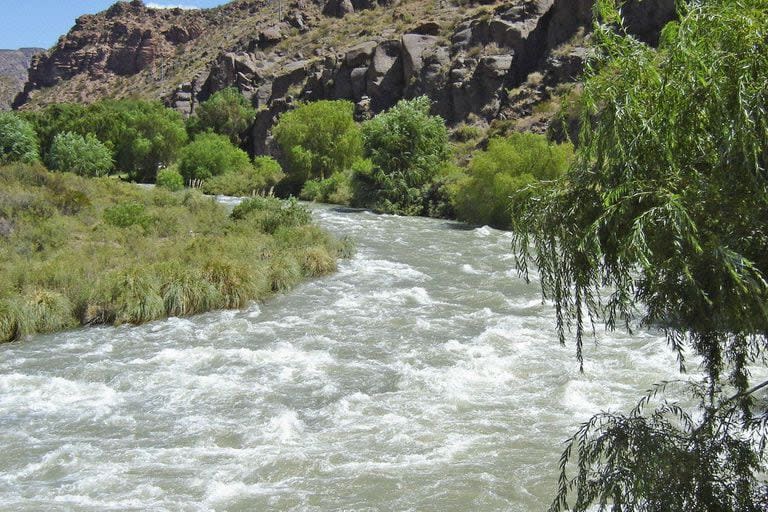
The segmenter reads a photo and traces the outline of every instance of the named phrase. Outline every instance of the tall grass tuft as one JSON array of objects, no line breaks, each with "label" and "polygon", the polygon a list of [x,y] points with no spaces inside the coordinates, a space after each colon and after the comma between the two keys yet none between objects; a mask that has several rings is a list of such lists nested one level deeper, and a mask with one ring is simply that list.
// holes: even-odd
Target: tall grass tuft
[{"label": "tall grass tuft", "polygon": [[220,307],[232,309],[244,308],[251,301],[259,298],[260,287],[257,277],[250,272],[248,268],[223,258],[217,258],[208,261],[203,268],[203,274],[206,280],[216,288],[220,298]]},{"label": "tall grass tuft", "polygon": [[279,292],[285,291],[294,287],[303,277],[302,266],[292,254],[283,254],[274,258],[271,262],[269,268],[269,280],[272,291]]},{"label": "tall grass tuft", "polygon": [[164,317],[165,307],[163,299],[160,294],[160,286],[159,279],[151,272],[141,268],[135,267],[116,271],[108,276],[102,286],[101,294],[94,303],[100,305],[108,312],[107,316],[117,325],[129,323],[134,324],[141,324]]},{"label": "tall grass tuft", "polygon": [[308,277],[317,277],[331,274],[337,270],[337,265],[336,261],[325,247],[319,246],[307,248],[300,257],[301,267],[304,275]]},{"label": "tall grass tuft", "polygon": [[203,312],[213,309],[223,302],[222,295],[214,284],[206,280],[202,273],[196,268],[183,266],[178,262],[168,262],[158,268],[161,282],[160,291],[165,311],[168,316],[185,316]]},{"label": "tall grass tuft", "polygon": [[11,298],[0,300],[0,342],[8,342],[18,340],[30,333],[34,332],[34,322],[27,307],[20,300]]},{"label": "tall grass tuft", "polygon": [[73,313],[73,306],[69,299],[64,295],[60,293],[48,290],[40,289],[36,289],[29,292],[25,295],[25,301],[26,311],[31,326],[35,331],[43,333],[53,332],[73,327],[78,324]]}]

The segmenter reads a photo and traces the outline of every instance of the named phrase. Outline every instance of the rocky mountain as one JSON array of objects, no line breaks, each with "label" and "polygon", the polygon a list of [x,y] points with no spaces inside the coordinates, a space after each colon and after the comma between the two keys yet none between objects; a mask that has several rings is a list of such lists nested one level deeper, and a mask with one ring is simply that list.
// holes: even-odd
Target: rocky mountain
[{"label": "rocky mountain", "polygon": [[6,50],[0,49],[0,110],[8,110],[16,95],[21,92],[27,79],[27,70],[30,64],[32,56],[45,50],[38,48],[22,48],[15,50]]},{"label": "rocky mountain", "polygon": [[[552,102],[567,94],[582,72],[591,25],[593,0],[308,0],[236,0],[218,8],[205,10],[153,9],[136,0],[117,3],[102,13],[81,17],[52,50],[33,59],[24,91],[16,100],[16,107],[34,108],[58,101],[91,101],[99,98],[136,96],[160,98],[189,116],[197,104],[224,87],[236,86],[261,110],[252,130],[252,150],[257,154],[268,151],[269,131],[278,115],[300,100],[347,99],[354,101],[361,119],[382,111],[401,99],[426,94],[434,101],[434,111],[453,124],[507,120],[517,129],[544,130],[553,113]],[[629,30],[644,41],[655,42],[664,23],[675,16],[674,0],[629,0],[623,7]]]}]

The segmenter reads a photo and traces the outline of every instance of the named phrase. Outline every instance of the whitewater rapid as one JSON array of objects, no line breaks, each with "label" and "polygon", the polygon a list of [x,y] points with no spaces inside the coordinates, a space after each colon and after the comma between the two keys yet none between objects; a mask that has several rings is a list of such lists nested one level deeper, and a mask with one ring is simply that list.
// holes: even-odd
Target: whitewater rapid
[{"label": "whitewater rapid", "polygon": [[242,311],[217,312],[186,319],[171,319],[137,327],[95,328],[33,338],[0,346],[0,510],[43,511],[165,510],[170,511],[545,511],[555,490],[561,443],[590,415],[601,410],[627,410],[652,383],[677,376],[675,359],[658,333],[598,333],[599,343],[585,345],[585,374],[579,374],[574,345],[558,345],[551,306],[542,303],[537,283],[525,284],[514,269],[509,234],[486,228],[468,229],[451,222],[314,207],[315,218],[328,230],[356,241],[357,256],[341,263],[339,272]]}]

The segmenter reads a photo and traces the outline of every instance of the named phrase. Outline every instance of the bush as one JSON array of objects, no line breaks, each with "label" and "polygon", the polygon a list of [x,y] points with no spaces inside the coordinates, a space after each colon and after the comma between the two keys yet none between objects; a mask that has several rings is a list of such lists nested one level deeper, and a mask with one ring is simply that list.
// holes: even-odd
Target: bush
[{"label": "bush", "polygon": [[243,220],[247,219],[257,224],[262,232],[273,234],[280,228],[306,225],[311,222],[311,213],[294,199],[284,200],[268,197],[269,198],[256,197],[242,202],[233,209],[232,218],[236,220]]},{"label": "bush", "polygon": [[32,122],[42,141],[43,154],[49,156],[55,136],[60,133],[71,132],[84,136],[92,132],[103,143],[113,150],[116,170],[142,182],[155,182],[157,170],[170,164],[187,141],[187,134],[183,119],[177,111],[164,107],[159,101],[125,100],[104,100],[87,106],[66,104],[51,106],[42,111],[24,115]]},{"label": "bush", "polygon": [[36,133],[32,124],[12,113],[7,113],[0,112],[0,165],[4,165],[12,162],[21,162],[30,163],[39,159],[39,145]]},{"label": "bush", "polygon": [[82,176],[95,177],[108,174],[114,166],[111,150],[98,140],[94,135],[89,133],[84,136],[70,132],[55,135],[48,159],[51,169],[67,172],[72,172]]},{"label": "bush", "polygon": [[136,225],[140,226],[146,229],[151,222],[151,218],[146,213],[146,208],[143,204],[135,202],[126,202],[107,208],[104,212],[104,220],[110,225],[121,228],[125,228]]},{"label": "bush", "polygon": [[351,180],[352,173],[351,170],[335,174],[324,180],[310,180],[305,183],[300,194],[301,199],[325,203],[345,205],[349,205],[352,197]]},{"label": "bush", "polygon": [[290,180],[299,188],[309,179],[326,179],[336,172],[347,170],[362,154],[362,141],[359,127],[354,120],[354,106],[350,101],[339,101],[321,101],[300,105],[297,109],[283,114],[273,131],[274,136],[285,156]]},{"label": "bush", "polygon": [[476,152],[468,168],[467,176],[451,186],[453,191],[453,201],[458,220],[480,225],[486,224],[501,229],[509,228],[512,220],[510,210],[512,195],[526,186],[541,180],[553,180],[563,175],[573,161],[573,147],[569,144],[553,144],[542,135],[517,133],[507,138],[495,138],[490,141],[487,150]]},{"label": "bush", "polygon": [[198,106],[194,117],[190,118],[188,126],[191,133],[210,131],[227,136],[234,145],[242,142],[241,135],[251,124],[255,116],[256,112],[239,90],[235,88],[227,88],[216,93]]},{"label": "bush", "polygon": [[187,180],[205,180],[228,173],[248,172],[253,168],[248,155],[244,151],[233,145],[226,136],[210,133],[205,133],[196,136],[194,141],[182,149],[178,164],[180,173]]},{"label": "bush", "polygon": [[175,168],[169,168],[158,171],[156,182],[157,187],[163,188],[172,191],[178,191],[184,189],[184,178]]},{"label": "bush", "polygon": [[394,213],[423,214],[424,208],[422,203],[423,191],[436,177],[445,164],[449,156],[448,133],[443,118],[429,115],[430,103],[428,98],[422,97],[411,100],[404,100],[388,111],[377,116],[363,125],[363,137],[366,156],[372,165],[358,167],[353,175],[355,194],[354,203],[360,205]]},{"label": "bush", "polygon": [[231,172],[216,176],[204,182],[202,191],[207,194],[235,196],[245,196],[268,192],[285,176],[279,163],[270,157],[264,156],[254,158],[254,165],[238,172]]}]

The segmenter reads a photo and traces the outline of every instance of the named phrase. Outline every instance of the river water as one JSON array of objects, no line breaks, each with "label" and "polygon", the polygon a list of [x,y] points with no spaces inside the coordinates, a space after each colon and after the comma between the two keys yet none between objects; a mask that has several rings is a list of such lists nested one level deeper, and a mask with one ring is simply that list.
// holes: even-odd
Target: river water
[{"label": "river water", "polygon": [[316,207],[315,216],[329,231],[354,238],[359,251],[354,259],[342,262],[338,274],[305,284],[291,292],[244,311],[211,313],[188,319],[172,319],[137,327],[84,329],[0,346],[0,510],[41,511],[166,510],[171,511],[545,511],[554,492],[562,443],[590,415],[601,410],[627,410],[651,383],[676,377],[674,358],[658,334],[599,334],[599,343],[587,345],[585,373],[580,375],[572,346],[561,347],[555,338],[553,309],[541,301],[537,283],[525,284],[513,269],[509,234],[485,228],[469,230],[444,221],[386,216]]}]

